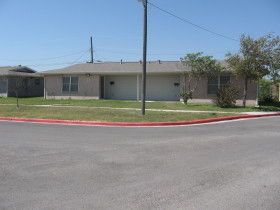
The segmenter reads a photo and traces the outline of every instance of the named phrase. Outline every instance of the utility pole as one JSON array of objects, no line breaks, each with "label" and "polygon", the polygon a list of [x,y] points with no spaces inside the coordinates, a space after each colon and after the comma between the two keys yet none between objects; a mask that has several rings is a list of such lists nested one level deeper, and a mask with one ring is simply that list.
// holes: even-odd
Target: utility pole
[{"label": "utility pole", "polygon": [[137,0],[143,3],[144,9],[144,18],[143,43],[143,64],[142,81],[142,107],[141,112],[142,110],[142,115],[145,115],[145,111],[146,93],[146,73],[147,55],[147,24],[148,16],[147,18],[148,4],[148,0]]},{"label": "utility pole", "polygon": [[90,39],[91,49],[91,59],[90,63],[91,63],[95,62],[93,60],[93,40],[91,35]]}]

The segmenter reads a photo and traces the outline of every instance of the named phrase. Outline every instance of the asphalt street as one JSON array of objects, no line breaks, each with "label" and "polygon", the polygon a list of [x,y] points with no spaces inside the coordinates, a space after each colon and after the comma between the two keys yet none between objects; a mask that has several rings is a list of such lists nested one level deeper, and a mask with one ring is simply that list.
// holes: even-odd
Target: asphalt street
[{"label": "asphalt street", "polygon": [[245,120],[207,125],[183,127],[133,128],[107,127],[89,127],[0,122],[0,209],[60,209],[177,209],[280,209],[280,117],[265,118]]}]

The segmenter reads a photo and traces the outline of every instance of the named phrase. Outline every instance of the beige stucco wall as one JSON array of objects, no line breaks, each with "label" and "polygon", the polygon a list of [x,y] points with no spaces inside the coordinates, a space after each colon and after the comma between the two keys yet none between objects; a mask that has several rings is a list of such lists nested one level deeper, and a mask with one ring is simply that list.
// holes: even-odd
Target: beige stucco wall
[{"label": "beige stucco wall", "polygon": [[[256,100],[257,94],[257,82],[253,81],[249,81],[248,84],[247,100]],[[233,83],[238,90],[239,92],[239,98],[242,99],[243,95],[243,89],[244,83],[244,79],[239,77],[231,77],[232,85]]]},{"label": "beige stucco wall", "polygon": [[66,76],[77,76],[79,79],[78,88],[78,92],[71,92],[71,94],[68,92],[63,92],[62,89],[62,84],[63,86],[62,80],[63,76],[46,76],[45,79],[45,97],[48,99],[70,99],[68,98],[75,99],[99,99],[100,95],[100,77],[97,75],[93,75],[89,76],[85,75],[63,75]]},{"label": "beige stucco wall", "polygon": [[[214,99],[215,95],[208,94],[208,79],[207,77],[203,77],[198,83],[197,89],[196,89],[194,93],[193,98],[190,102],[208,103],[212,103],[212,99]],[[257,95],[257,83],[253,81],[249,81],[248,86],[247,101],[248,105],[254,105]],[[241,104],[241,102],[243,95],[243,89],[244,79],[239,77],[233,76],[231,76],[231,84],[237,88],[239,92],[239,96],[237,102],[237,104]],[[182,91],[185,85],[185,77],[185,76],[181,75],[180,80]],[[188,80],[187,78],[186,83],[187,84],[188,84]],[[192,88],[194,84],[191,84]]]},{"label": "beige stucco wall", "polygon": [[[58,76],[45,76],[45,97],[49,99],[66,99],[70,98],[75,99],[99,99],[101,90],[100,85],[100,76],[98,75],[91,76],[81,75],[64,75],[67,76],[79,76],[79,85],[78,92],[69,94],[68,92],[62,92],[62,75]],[[199,82],[196,91],[194,92],[193,99],[189,102],[195,102],[212,103],[212,99],[214,99],[216,95],[208,95],[208,77],[203,77]],[[256,82],[249,82],[248,89],[248,94],[247,101],[248,105],[255,105],[257,85]],[[239,99],[236,103],[241,104],[241,102],[243,91],[243,86],[244,80],[235,76],[231,76],[231,82],[234,86],[238,88],[239,92]],[[184,76],[182,74],[180,77],[180,85],[182,90],[183,90],[185,82]]]},{"label": "beige stucco wall", "polygon": [[[207,92],[207,88],[208,82],[207,77],[202,77],[198,82],[197,88],[196,89],[193,94],[193,99],[210,99],[208,98],[212,96],[210,95],[208,95]],[[188,78],[183,75],[181,75],[180,80],[181,90],[183,91],[186,85],[186,89],[188,89]],[[193,83],[195,83],[192,79],[191,84],[191,88],[193,88],[195,84]]]},{"label": "beige stucco wall", "polygon": [[7,83],[8,81],[6,77],[0,77],[0,97],[7,97]]}]

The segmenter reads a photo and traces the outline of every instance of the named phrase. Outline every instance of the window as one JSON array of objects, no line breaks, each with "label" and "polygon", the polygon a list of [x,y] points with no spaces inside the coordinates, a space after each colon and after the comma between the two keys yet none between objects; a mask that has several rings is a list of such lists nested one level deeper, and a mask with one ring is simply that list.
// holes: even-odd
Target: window
[{"label": "window", "polygon": [[78,90],[78,77],[71,77],[70,80],[71,78],[70,82],[71,80],[71,92],[77,92]]},{"label": "window", "polygon": [[209,77],[208,80],[208,94],[216,94],[218,90],[219,86],[219,77]]},{"label": "window", "polygon": [[62,91],[65,92],[77,92],[78,90],[78,77],[74,77],[70,76],[71,77],[64,77],[62,78],[63,82],[63,84]]},{"label": "window", "polygon": [[41,79],[37,78],[35,80],[35,85],[38,86],[40,85],[40,80]]},{"label": "window", "polygon": [[231,83],[230,82],[230,76],[226,76],[222,75],[224,76],[220,76],[220,88],[221,88],[227,84]]},{"label": "window", "polygon": [[226,75],[222,75],[224,76],[210,77],[208,79],[208,94],[217,94],[217,93],[219,89],[225,86],[225,85],[230,83],[230,76]]},{"label": "window", "polygon": [[70,82],[70,77],[63,77],[63,86],[62,91],[65,92],[69,92]]}]

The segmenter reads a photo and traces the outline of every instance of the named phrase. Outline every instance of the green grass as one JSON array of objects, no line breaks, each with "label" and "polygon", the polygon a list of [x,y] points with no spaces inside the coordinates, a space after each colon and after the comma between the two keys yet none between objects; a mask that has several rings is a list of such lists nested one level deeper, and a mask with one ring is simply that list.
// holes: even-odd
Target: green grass
[{"label": "green grass", "polygon": [[139,111],[115,110],[106,109],[98,108],[62,108],[52,107],[40,107],[20,106],[20,110],[15,107],[17,106],[2,105],[0,109],[0,116],[5,117],[10,117],[33,118],[52,119],[75,120],[83,120],[100,121],[123,122],[162,122],[167,121],[171,122],[178,121],[186,121],[198,119],[202,119],[232,115],[232,114],[206,113],[182,113],[160,112],[148,111],[144,118]]},{"label": "green grass", "polygon": [[[141,103],[136,101],[132,101],[110,100],[51,100],[47,100],[43,98],[20,98],[20,104],[25,105],[59,105],[57,104],[64,105],[79,106],[98,107],[102,107],[123,108],[141,108]],[[250,107],[242,108],[244,107],[224,108],[220,108],[213,104],[190,104],[186,105],[180,102],[147,102],[147,108],[154,109],[160,109],[183,110],[190,110],[213,111],[236,112],[264,111],[280,111],[280,107],[268,106],[261,106],[260,108]],[[0,104],[16,104],[16,98],[0,98]]]},{"label": "green grass", "polygon": [[[215,111],[230,112],[228,114],[216,113],[186,113],[164,112],[160,112],[148,111],[146,116],[141,116],[140,111],[128,110],[114,110],[99,108],[97,107],[128,108],[141,108],[141,102],[133,101],[107,100],[46,100],[43,98],[25,98],[19,99],[20,105],[20,109],[16,109],[16,98],[0,98],[0,116],[11,117],[43,118],[48,119],[82,120],[125,122],[143,122],[180,121],[199,119],[232,115],[231,111],[237,113],[241,112],[260,111],[280,111],[280,105],[261,106],[260,108],[250,107],[242,108],[244,107],[224,108],[220,108],[213,104],[191,104],[185,105],[180,102],[147,102],[147,108],[152,109],[188,110],[209,111],[217,112]],[[76,108],[50,107],[49,108],[43,107],[33,107],[27,105],[56,105],[83,106],[83,108],[75,107]]]},{"label": "green grass", "polygon": [[259,110],[262,111],[280,111],[280,106],[277,106],[273,105],[275,106],[269,105],[265,106],[267,105],[262,105],[264,106],[260,106]]}]

